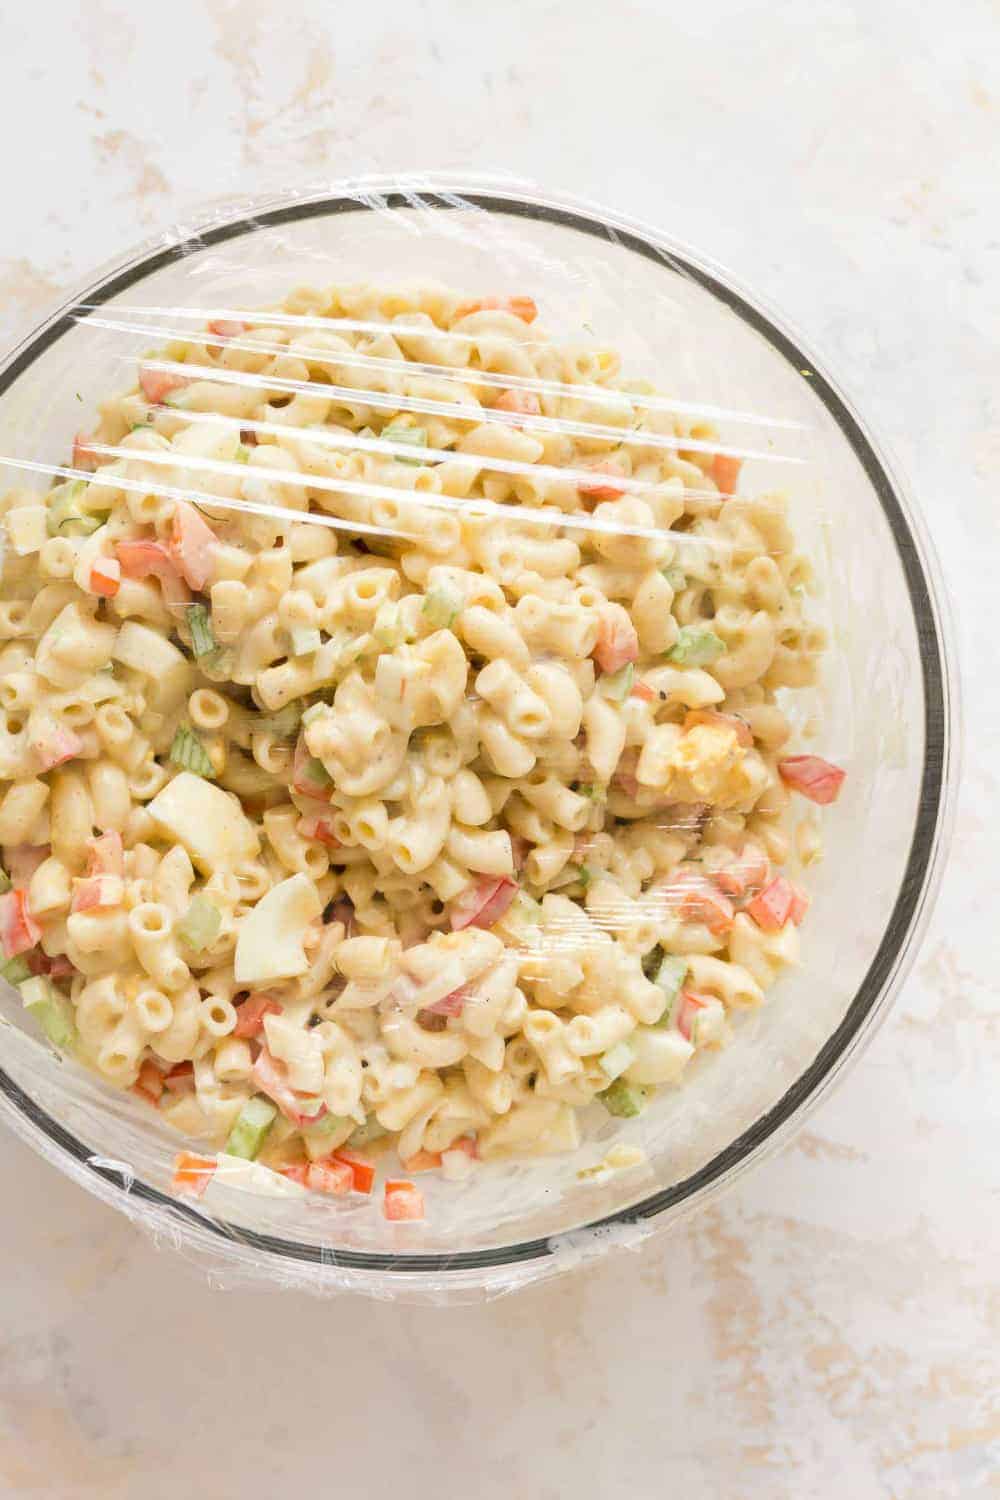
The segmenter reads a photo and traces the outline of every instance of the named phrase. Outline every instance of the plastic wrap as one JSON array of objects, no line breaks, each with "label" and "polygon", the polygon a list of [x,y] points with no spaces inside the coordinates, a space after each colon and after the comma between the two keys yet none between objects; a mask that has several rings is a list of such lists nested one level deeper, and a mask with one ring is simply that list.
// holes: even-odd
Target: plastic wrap
[{"label": "plastic wrap", "polygon": [[[781,323],[716,267],[660,232],[507,182],[367,181],[217,207],[106,268],[11,350],[0,368],[0,451],[7,515],[60,482],[94,484],[94,464],[114,463],[121,494],[187,502],[222,527],[235,513],[272,521],[281,544],[292,503],[299,523],[335,531],[340,547],[385,551],[386,515],[418,517],[435,566],[453,563],[448,539],[516,523],[543,559],[569,538],[614,599],[617,565],[609,537],[667,546],[662,573],[674,565],[675,625],[712,623],[712,567],[740,552],[739,505],[781,492],[802,574],[784,578],[807,596],[790,654],[820,657],[814,683],[776,688],[794,752],[827,756],[849,773],[835,807],[772,809],[772,858],[809,808],[825,857],[804,867],[813,831],[791,840],[786,870],[811,898],[797,966],[786,966],[761,1006],[727,1006],[728,1046],[699,1048],[678,1086],[658,1089],[635,1119],[612,1116],[596,1101],[579,1112],[581,1144],[560,1154],[492,1156],[459,1182],[430,1171],[418,1179],[427,1207],[421,1222],[387,1222],[377,1195],[274,1197],[213,1177],[203,1198],[176,1196],[170,1178],[180,1139],[154,1107],[43,1041],[17,990],[1,983],[0,1112],[40,1154],[227,1285],[255,1280],[311,1290],[442,1301],[501,1294],[662,1230],[705,1201],[788,1135],[874,1029],[915,951],[946,843],[953,770],[953,693],[939,590],[926,544],[898,482],[845,399]],[[573,831],[576,880],[520,871],[521,887],[559,891],[612,935],[636,916],[667,922],[672,877],[635,863],[621,873],[632,798],[645,796],[626,746],[600,794],[611,837],[603,859],[617,883],[602,907],[586,860],[591,821]],[[100,405],[135,390],[138,364],[155,377],[134,396],[135,426],[169,434],[234,428],[241,451],[221,460],[193,441],[187,460],[92,438]],[[688,800],[645,800],[643,828],[686,838],[718,813]],[[522,975],[573,958],[574,936],[553,940],[551,928],[513,943]],[[618,505],[663,492],[658,455],[669,457],[683,500],[669,525]],[[190,361],[210,365],[217,401],[170,404]],[[495,546],[464,566],[507,589],[507,608],[524,593]],[[349,459],[335,473],[283,441],[304,428]],[[379,437],[387,418],[426,431],[415,459]],[[518,857],[566,839],[569,831],[546,815]],[[492,657],[464,640],[473,667],[463,697],[478,704],[477,675]],[[411,320],[421,310],[458,328],[417,339]],[[455,424],[503,432],[456,453]],[[475,476],[468,486],[419,478],[450,464]],[[5,736],[22,732],[15,689],[4,698]],[[580,789],[580,747],[564,743],[574,767],[555,778]],[[265,443],[286,457],[261,470],[248,451]],[[765,565],[751,610],[773,611]],[[541,637],[527,639],[533,665],[557,656]],[[395,336],[406,349],[406,375],[380,341]],[[590,497],[582,506],[559,500],[567,485]],[[664,720],[685,724],[667,694]],[[173,772],[163,736],[152,748]],[[702,859],[697,839],[676,858]],[[178,627],[187,602],[168,601]],[[390,1151],[388,1175],[407,1176]],[[354,289],[331,303],[326,287]]]}]

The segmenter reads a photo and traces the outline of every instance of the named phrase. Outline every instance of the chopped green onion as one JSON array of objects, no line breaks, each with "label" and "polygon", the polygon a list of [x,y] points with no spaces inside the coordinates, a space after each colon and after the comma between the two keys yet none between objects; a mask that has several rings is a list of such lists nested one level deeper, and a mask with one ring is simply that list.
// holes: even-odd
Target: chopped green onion
[{"label": "chopped green onion", "polygon": [[68,1000],[58,992],[49,979],[40,976],[24,980],[20,986],[24,1006],[36,1019],[53,1045],[62,1049],[71,1048],[76,1042],[76,1032],[73,1009]]},{"label": "chopped green onion", "polygon": [[300,722],[305,722],[305,715],[299,705],[299,700],[294,700],[274,713],[264,716],[258,721],[259,727],[263,728],[275,738],[281,740],[291,740],[296,736]]},{"label": "chopped green onion", "polygon": [[255,1160],[278,1113],[276,1106],[262,1096],[256,1094],[245,1103],[236,1119],[226,1143],[225,1150],[227,1154],[249,1160]]},{"label": "chopped green onion", "polygon": [[688,971],[688,966],[685,960],[674,955],[665,955],[655,975],[654,982],[665,994],[665,1007],[656,1025],[665,1027],[673,1024],[681,990]]},{"label": "chopped green onion", "polygon": [[675,593],[683,590],[686,586],[687,579],[684,570],[676,564],[671,564],[661,569],[662,574]]},{"label": "chopped green onion", "polygon": [[4,893],[10,890],[12,886],[11,879],[4,869],[0,866],[0,894]]},{"label": "chopped green onion", "polygon": [[585,865],[577,866],[571,865],[567,865],[565,869],[565,873],[570,876],[573,882],[581,884],[586,889],[592,881],[593,874],[589,867]]},{"label": "chopped green onion", "polygon": [[55,487],[50,493],[47,500],[47,527],[50,537],[63,533],[66,528],[73,527],[73,534],[84,536],[90,535],[97,531],[103,523],[103,517],[82,511],[81,501],[87,487],[86,481],[74,480]]},{"label": "chopped green onion", "polygon": [[301,715],[301,723],[306,726],[330,710],[331,705],[324,701],[318,701],[307,708]]},{"label": "chopped green onion", "polygon": [[[349,1138],[347,1144],[353,1148],[367,1145],[374,1141],[383,1137],[389,1132],[380,1124],[373,1113],[366,1119],[365,1124],[358,1127]],[[339,1117],[332,1117],[340,1124]]]},{"label": "chopped green onion", "polygon": [[321,642],[321,636],[319,630],[313,627],[293,626],[289,631],[292,655],[297,657],[311,654],[320,648]]},{"label": "chopped green onion", "polygon": [[196,658],[201,658],[215,651],[218,645],[212,629],[208,610],[204,604],[195,603],[187,606],[186,615],[192,641],[192,648]]},{"label": "chopped green onion", "polygon": [[644,1089],[636,1085],[628,1083],[623,1078],[618,1078],[610,1086],[595,1096],[600,1100],[611,1115],[624,1118],[631,1118],[640,1114],[645,1105],[647,1096]]},{"label": "chopped green onion", "polygon": [[708,628],[688,625],[681,627],[676,643],[667,654],[668,659],[682,665],[692,667],[703,667],[713,662],[726,651],[726,643]]},{"label": "chopped green onion", "polygon": [[203,894],[196,894],[192,899],[183,918],[177,924],[176,931],[179,937],[193,950],[199,952],[210,946],[217,937],[221,927],[221,913]]},{"label": "chopped green onion", "polygon": [[19,985],[31,976],[31,969],[24,957],[18,956],[0,964],[0,974],[10,985],[15,986]]},{"label": "chopped green onion", "polygon": [[629,663],[613,674],[604,674],[601,679],[601,686],[606,696],[614,701],[623,702],[631,692],[634,678],[634,663]]},{"label": "chopped green onion", "polygon": [[599,1059],[599,1066],[608,1078],[613,1081],[619,1078],[634,1061],[635,1055],[633,1048],[625,1041],[621,1041],[602,1055]]},{"label": "chopped green onion", "polygon": [[448,628],[461,608],[461,601],[450,590],[433,588],[426,593],[421,612],[433,628]]},{"label": "chopped green onion", "polygon": [[[427,433],[425,429],[401,424],[390,424],[383,428],[379,436],[385,440],[417,447],[427,447]],[[396,461],[409,464],[418,464],[422,461],[418,458],[403,458],[396,455]]]},{"label": "chopped green onion", "polygon": [[213,779],[215,774],[211,761],[199,738],[188,725],[180,725],[177,730],[169,751],[169,758],[174,764],[203,777]]},{"label": "chopped green onion", "polygon": [[247,445],[241,443],[237,447],[235,454],[235,462],[248,463],[251,451]]}]

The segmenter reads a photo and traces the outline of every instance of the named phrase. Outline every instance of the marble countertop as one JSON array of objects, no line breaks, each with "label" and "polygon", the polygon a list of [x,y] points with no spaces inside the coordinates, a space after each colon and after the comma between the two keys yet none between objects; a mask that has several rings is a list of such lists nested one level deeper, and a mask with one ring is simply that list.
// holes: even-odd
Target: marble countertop
[{"label": "marble countertop", "polygon": [[1000,461],[1000,292],[995,161],[1000,115],[1000,14],[990,1],[776,6],[745,0],[681,7],[643,0],[479,6],[456,0],[346,8],[315,0],[183,0],[141,9],[118,0],[43,0],[0,16],[4,213],[0,226],[0,318],[29,316],[88,269],[208,198],[328,175],[438,168],[507,169],[658,222],[736,268],[816,343],[913,478],[952,591],[966,682],[965,768],[951,865],[922,951],[891,1017],[862,1061],[791,1146],[670,1237],[496,1304],[443,1310],[217,1289],[5,1135],[0,1140],[0,1181],[8,1209],[0,1242],[0,1494],[60,1500],[152,1500],[187,1492],[228,1500],[292,1493],[478,1495],[482,1499],[683,1495],[686,1500],[933,1500],[1000,1494],[1000,1233],[997,840],[1000,835],[995,634],[980,624],[996,595],[995,475]]}]

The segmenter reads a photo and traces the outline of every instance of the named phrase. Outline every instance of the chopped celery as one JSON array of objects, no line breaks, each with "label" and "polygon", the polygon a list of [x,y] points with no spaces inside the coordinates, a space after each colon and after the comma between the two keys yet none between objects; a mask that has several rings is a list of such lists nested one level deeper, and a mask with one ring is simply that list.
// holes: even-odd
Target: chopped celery
[{"label": "chopped celery", "polygon": [[192,649],[196,658],[204,657],[217,649],[218,643],[213,633],[208,610],[204,604],[196,603],[187,607],[186,615],[192,641]]},{"label": "chopped celery", "polygon": [[215,940],[221,928],[221,915],[218,909],[203,895],[199,893],[193,897],[183,918],[178,922],[175,930],[178,936],[192,949],[199,952],[210,946]]},{"label": "chopped celery", "polygon": [[623,1078],[618,1078],[606,1089],[595,1096],[602,1102],[609,1113],[617,1117],[630,1118],[640,1114],[645,1105],[647,1096],[645,1089],[636,1085],[628,1083]]},{"label": "chopped celery", "polygon": [[7,892],[11,889],[12,883],[8,874],[1,866],[0,869],[0,894]]},{"label": "chopped celery", "polygon": [[605,695],[614,701],[623,702],[630,694],[634,678],[634,667],[633,663],[628,663],[615,673],[602,675],[601,686]]},{"label": "chopped celery", "polygon": [[319,630],[313,627],[293,626],[289,631],[292,655],[297,657],[311,654],[320,648],[321,642],[321,636]]},{"label": "chopped celery", "polygon": [[226,1143],[225,1150],[227,1154],[249,1160],[255,1160],[278,1113],[276,1106],[260,1094],[249,1099],[242,1108],[233,1126]]},{"label": "chopped celery", "polygon": [[235,462],[246,463],[249,461],[251,450],[247,445],[241,443],[237,447],[235,457]]},{"label": "chopped celery", "polygon": [[31,976],[31,968],[23,957],[19,956],[0,963],[0,974],[10,985],[15,986],[19,985]]},{"label": "chopped celery", "polygon": [[612,1081],[618,1079],[634,1061],[635,1055],[633,1048],[625,1041],[621,1041],[601,1056],[599,1060],[599,1065],[602,1071]]},{"label": "chopped celery", "polygon": [[374,1141],[383,1137],[388,1133],[385,1127],[380,1124],[373,1113],[366,1120],[364,1125],[358,1127],[349,1138],[347,1144],[353,1148],[367,1145]]},{"label": "chopped celery", "polygon": [[169,753],[169,759],[176,765],[204,778],[214,779],[214,769],[207,753],[199,738],[188,725],[180,725],[176,732]]},{"label": "chopped celery", "polygon": [[685,589],[687,580],[683,569],[678,564],[671,564],[661,569],[663,575],[675,593]]},{"label": "chopped celery", "polygon": [[[427,433],[425,429],[401,424],[390,424],[383,429],[379,435],[384,440],[416,447],[427,447]],[[418,458],[404,458],[397,455],[395,461],[410,464],[418,464],[422,461]]]},{"label": "chopped celery", "polygon": [[373,623],[372,633],[379,644],[388,649],[393,649],[403,643],[408,637],[408,633],[403,623],[401,612],[398,605],[386,602],[380,606]]},{"label": "chopped celery", "polygon": [[675,644],[667,654],[669,660],[688,667],[703,667],[713,662],[727,650],[724,641],[708,628],[691,625],[681,627]]},{"label": "chopped celery", "polygon": [[582,784],[578,786],[577,790],[580,795],[593,802],[602,802],[606,801],[607,793],[607,787],[596,782],[591,784]]},{"label": "chopped celery", "polygon": [[307,708],[301,715],[301,724],[306,725],[311,723],[330,709],[331,705],[323,701],[318,701]]},{"label": "chopped celery", "polygon": [[682,987],[688,971],[688,966],[685,960],[674,955],[667,954],[664,958],[655,975],[654,981],[665,994],[665,1008],[655,1025],[663,1027],[673,1024]]},{"label": "chopped celery", "polygon": [[68,1001],[46,977],[39,976],[22,981],[20,987],[24,1006],[36,1019],[53,1045],[63,1049],[71,1048],[75,1044],[76,1034],[73,1009]]},{"label": "chopped celery", "polygon": [[584,865],[578,866],[571,865],[566,867],[566,872],[571,875],[574,881],[580,883],[586,890],[593,878],[593,873],[588,866]]},{"label": "chopped celery", "polygon": [[350,1123],[349,1118],[331,1113],[327,1113],[319,1120],[304,1127],[308,1132],[310,1139],[320,1139],[343,1131],[344,1126]]},{"label": "chopped celery", "polygon": [[461,600],[449,590],[444,588],[433,588],[426,593],[421,612],[433,628],[448,628],[461,608]]}]

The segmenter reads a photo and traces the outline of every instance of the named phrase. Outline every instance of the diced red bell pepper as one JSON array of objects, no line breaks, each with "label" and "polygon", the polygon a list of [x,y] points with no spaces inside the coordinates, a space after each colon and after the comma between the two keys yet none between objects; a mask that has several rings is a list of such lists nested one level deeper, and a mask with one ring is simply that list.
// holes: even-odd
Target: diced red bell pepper
[{"label": "diced red bell pepper", "polygon": [[164,1090],[164,1080],[163,1075],[153,1062],[147,1059],[141,1064],[137,1080],[133,1087],[133,1092],[157,1106]]},{"label": "diced red bell pepper", "polygon": [[512,388],[503,391],[494,404],[492,409],[525,416],[537,416],[541,414],[541,407],[538,397],[533,392]]},{"label": "diced red bell pepper", "polygon": [[459,1151],[473,1159],[479,1159],[478,1143],[475,1137],[471,1136],[464,1136],[451,1143],[451,1145],[447,1147],[447,1151]]},{"label": "diced red bell pepper", "polygon": [[678,1030],[686,1040],[691,1041],[693,1024],[698,1013],[712,1006],[713,1002],[712,997],[702,996],[691,990],[685,989],[681,992],[677,1018]]},{"label": "diced red bell pepper", "polygon": [[236,1007],[237,1019],[232,1035],[239,1038],[249,1038],[259,1036],[264,1030],[264,1017],[268,1014],[283,1014],[283,1007],[277,1000],[263,992],[250,993],[247,999]]},{"label": "diced red bell pepper", "polygon": [[332,1159],[311,1162],[306,1170],[306,1185],[313,1191],[337,1196],[344,1195],[351,1191],[354,1183],[354,1176],[352,1168],[348,1163]]},{"label": "diced red bell pepper", "polygon": [[218,538],[193,506],[185,502],[178,502],[173,512],[169,551],[175,566],[190,588],[196,591],[203,591],[213,577]]},{"label": "diced red bell pepper", "polygon": [[307,1112],[302,1107],[307,1098],[293,1089],[287,1079],[287,1069],[283,1063],[273,1057],[266,1047],[262,1047],[253,1067],[252,1076],[257,1089],[272,1099],[287,1118],[300,1127],[318,1121],[328,1112],[325,1104],[321,1103],[319,1109]]},{"label": "diced red bell pepper", "polygon": [[450,922],[453,930],[460,930],[470,926],[490,928],[500,919],[514,900],[519,888],[517,883],[510,877],[482,876],[462,892],[450,904]]},{"label": "diced red bell pepper", "polygon": [[654,689],[641,679],[637,679],[633,684],[630,693],[631,696],[646,702],[657,702],[658,696]]},{"label": "diced red bell pepper", "polygon": [[529,324],[537,317],[537,306],[532,298],[525,296],[516,296],[508,299],[489,297],[468,301],[459,305],[455,312],[456,319],[483,310],[505,310]]},{"label": "diced red bell pepper", "polygon": [[731,901],[708,879],[700,873],[680,866],[670,878],[669,891],[670,897],[682,919],[702,922],[714,935],[721,935],[732,929],[735,913]]},{"label": "diced red bell pepper", "polygon": [[95,559],[91,567],[89,582],[89,591],[99,597],[112,598],[119,592],[121,584],[121,565],[119,559],[101,556]]},{"label": "diced red bell pepper", "polygon": [[163,371],[142,366],[139,372],[139,385],[146,400],[151,403],[158,404],[172,391],[183,388],[190,383],[190,379],[171,372]]},{"label": "diced red bell pepper", "polygon": [[345,1163],[351,1168],[353,1179],[353,1190],[367,1195],[372,1192],[375,1176],[375,1166],[368,1160],[350,1149],[340,1149],[332,1152],[332,1159],[338,1162]]},{"label": "diced red bell pepper", "polygon": [[391,1221],[418,1221],[423,1219],[425,1215],[424,1197],[411,1182],[404,1180],[390,1180],[385,1183],[383,1210],[384,1217]]},{"label": "diced red bell pepper", "polygon": [[613,459],[606,459],[589,466],[589,471],[595,475],[607,477],[577,481],[577,492],[594,500],[614,500],[626,493],[625,487],[612,481],[625,477],[622,466]]},{"label": "diced red bell pepper", "polygon": [[86,434],[78,432],[74,439],[72,453],[72,466],[76,469],[80,469],[91,472],[98,468],[99,456],[93,452],[89,445],[93,440]]},{"label": "diced red bell pepper", "polygon": [[639,645],[637,633],[624,612],[607,610],[599,619],[597,641],[591,654],[602,672],[612,674],[638,659]]},{"label": "diced red bell pepper", "polygon": [[826,805],[836,801],[847,773],[835,765],[819,757],[808,755],[798,755],[784,758],[778,762],[778,770],[781,777],[788,785],[817,804]]},{"label": "diced red bell pepper", "polygon": [[41,937],[41,929],[29,912],[26,892],[22,889],[14,889],[0,896],[0,945],[5,959],[12,959],[36,946]]},{"label": "diced red bell pepper", "polygon": [[56,720],[51,720],[32,742],[32,747],[42,771],[47,771],[76,757],[84,747],[82,739],[72,729]]},{"label": "diced red bell pepper", "polygon": [[121,876],[102,874],[79,879],[75,882],[71,906],[72,912],[81,912],[101,908],[113,908],[121,905],[124,899],[124,884]]},{"label": "diced red bell pepper", "polygon": [[216,1169],[217,1164],[215,1159],[198,1155],[185,1150],[176,1154],[174,1161],[174,1171],[171,1187],[176,1195],[186,1194],[202,1197]]},{"label": "diced red bell pepper", "polygon": [[746,721],[737,715],[723,713],[710,708],[692,709],[686,714],[683,727],[686,732],[699,725],[705,725],[732,730],[736,735],[738,743],[748,748],[752,748],[754,741],[752,732]]},{"label": "diced red bell pepper", "polygon": [[735,493],[743,460],[733,456],[721,454],[716,454],[713,459],[711,474],[720,492],[724,497],[729,498]]},{"label": "diced red bell pepper", "polygon": [[340,847],[340,842],[335,835],[330,820],[315,816],[302,816],[296,825],[298,833],[304,838],[314,840],[333,848]]},{"label": "diced red bell pepper", "polygon": [[711,878],[722,892],[733,899],[741,899],[750,891],[761,887],[766,883],[770,869],[769,862],[763,851],[746,846],[732,863],[712,872]]},{"label": "diced red bell pepper", "polygon": [[761,929],[768,932],[779,932],[788,920],[794,903],[794,890],[787,878],[779,875],[772,880],[746,907],[747,912]]},{"label": "diced red bell pepper", "polygon": [[207,325],[208,331],[220,339],[225,340],[237,337],[242,333],[249,331],[250,325],[244,322],[230,319],[217,319],[209,321]]},{"label": "diced red bell pepper", "polygon": [[433,1003],[426,1008],[430,1013],[447,1017],[455,1017],[460,1016],[469,998],[469,992],[467,986],[461,986]]},{"label": "diced red bell pepper", "polygon": [[302,1164],[291,1164],[277,1169],[279,1174],[299,1184],[304,1188],[308,1186],[309,1163]]},{"label": "diced red bell pepper", "polygon": [[87,841],[88,851],[88,859],[87,872],[88,876],[105,874],[123,876],[124,872],[124,852],[122,836],[119,832],[112,830]]},{"label": "diced red bell pepper", "polygon": [[143,579],[151,575],[159,578],[164,598],[170,605],[185,605],[191,601],[190,592],[166,548],[159,542],[149,539],[132,539],[117,542],[116,553],[124,578]]}]

